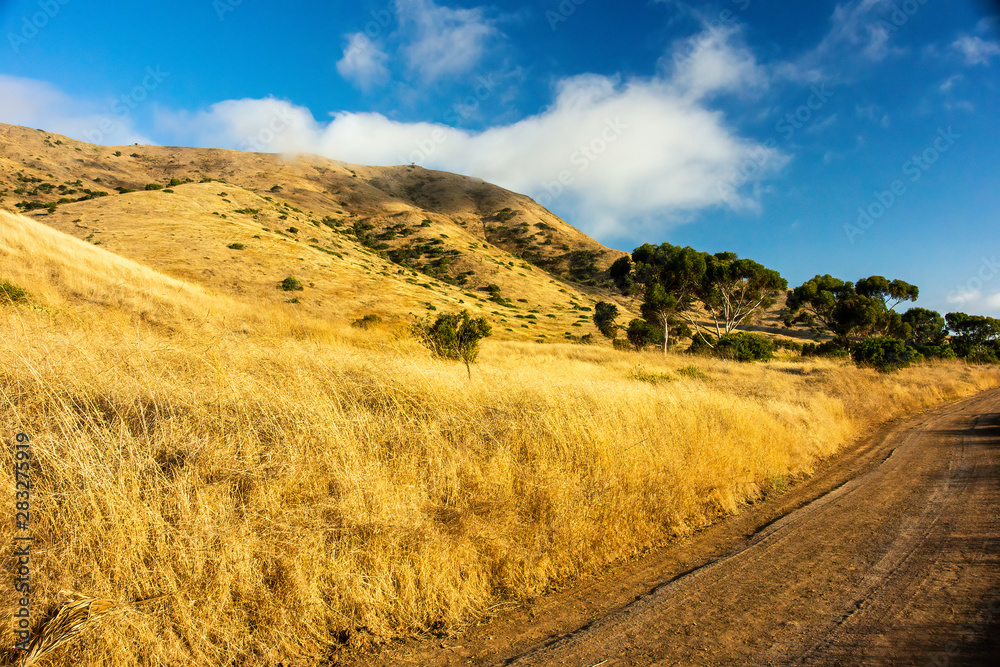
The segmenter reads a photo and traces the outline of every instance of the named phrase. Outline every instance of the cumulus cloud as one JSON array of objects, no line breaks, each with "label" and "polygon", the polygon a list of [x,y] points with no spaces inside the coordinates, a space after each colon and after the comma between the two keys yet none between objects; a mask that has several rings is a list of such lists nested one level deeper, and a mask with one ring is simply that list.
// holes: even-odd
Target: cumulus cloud
[{"label": "cumulus cloud", "polygon": [[978,65],[989,65],[990,59],[995,56],[1000,55],[1000,42],[992,41],[988,41],[976,36],[963,35],[951,45],[952,47],[964,56],[966,64],[971,66]]},{"label": "cumulus cloud", "polygon": [[337,70],[342,76],[364,90],[369,90],[388,81],[390,73],[386,65],[389,56],[384,52],[363,33],[355,33],[348,36],[348,44],[341,59],[337,64]]},{"label": "cumulus cloud", "polygon": [[[437,123],[396,121],[377,113],[336,112],[317,120],[309,109],[275,98],[226,100],[195,112],[158,109],[153,123],[161,142],[291,154],[309,152],[352,163],[383,165],[418,163],[424,166],[478,177],[533,197],[585,231],[606,238],[640,233],[643,222],[661,231],[665,223],[683,221],[709,207],[758,208],[763,192],[762,182],[789,161],[776,147],[740,136],[708,101],[722,94],[741,94],[766,85],[766,76],[734,32],[708,32],[682,60],[653,77],[629,79],[590,74],[569,78],[558,83],[550,106],[533,115],[476,132]],[[48,110],[81,107],[48,86],[46,95],[33,111],[22,114],[28,124],[49,124]],[[78,119],[64,123],[66,133],[84,140],[87,123]],[[484,88],[484,95],[501,94]]]},{"label": "cumulus cloud", "polygon": [[[581,75],[560,82],[551,105],[536,115],[476,133],[441,124],[396,122],[376,113],[339,112],[318,123],[308,110],[280,100],[229,100],[195,114],[165,114],[160,117],[160,131],[171,131],[180,142],[287,153],[310,152],[349,162],[388,165],[415,162],[427,167],[471,175],[532,196],[593,234],[623,234],[625,221],[677,219],[706,207],[755,208],[761,191],[753,186],[788,162],[777,149],[735,135],[722,114],[707,107],[703,99],[717,93],[739,93],[742,86],[763,85],[763,75],[750,54],[715,33],[675,67],[671,75],[624,81],[600,75]],[[748,77],[739,79],[723,71],[728,63]]]},{"label": "cumulus cloud", "polygon": [[[741,31],[735,26],[709,28],[699,34],[675,44],[671,58],[674,85],[696,98],[702,97],[709,93],[724,92],[742,92],[766,87],[768,79],[765,70],[757,62],[753,53],[740,42]],[[666,60],[661,60],[661,67],[671,67]]]},{"label": "cumulus cloud", "polygon": [[483,8],[455,9],[436,5],[432,0],[399,0],[399,12],[400,28],[404,42],[401,49],[410,69],[426,81],[433,81],[448,76],[469,72],[478,66],[484,54],[488,40],[500,34],[486,17]]}]

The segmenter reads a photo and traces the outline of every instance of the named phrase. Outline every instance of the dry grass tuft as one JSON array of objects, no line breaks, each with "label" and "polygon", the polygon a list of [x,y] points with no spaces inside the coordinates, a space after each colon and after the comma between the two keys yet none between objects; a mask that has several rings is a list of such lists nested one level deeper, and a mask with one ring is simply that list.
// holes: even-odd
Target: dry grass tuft
[{"label": "dry grass tuft", "polygon": [[[28,648],[22,658],[21,667],[29,667],[42,657],[52,652],[57,648],[73,639],[77,635],[104,617],[114,612],[123,610],[123,606],[112,601],[90,597],[77,593],[71,593],[73,600],[62,605],[55,616],[46,622],[30,641]],[[66,590],[60,592],[66,594]]]}]

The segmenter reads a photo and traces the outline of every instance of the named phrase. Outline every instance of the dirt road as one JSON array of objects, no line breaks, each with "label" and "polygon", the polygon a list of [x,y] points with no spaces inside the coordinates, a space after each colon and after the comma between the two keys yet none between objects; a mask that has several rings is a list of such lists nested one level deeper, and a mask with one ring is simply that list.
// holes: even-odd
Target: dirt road
[{"label": "dirt road", "polygon": [[364,663],[380,665],[640,665],[1000,665],[1000,391],[993,391],[901,421],[874,434],[826,464],[813,478],[781,496],[640,561],[508,613],[456,636],[403,645]]}]

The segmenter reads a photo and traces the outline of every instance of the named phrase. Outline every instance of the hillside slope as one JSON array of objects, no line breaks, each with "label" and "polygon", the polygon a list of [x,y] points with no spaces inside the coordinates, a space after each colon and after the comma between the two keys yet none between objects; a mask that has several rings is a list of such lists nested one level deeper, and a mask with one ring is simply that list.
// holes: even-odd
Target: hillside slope
[{"label": "hillside slope", "polygon": [[[344,322],[370,313],[401,322],[427,311],[465,308],[490,317],[500,338],[550,340],[596,332],[589,320],[591,307],[599,300],[616,300],[628,314],[629,304],[599,279],[602,271],[624,253],[604,247],[528,198],[472,178],[409,166],[365,168],[306,154],[289,160],[280,156],[224,150],[144,146],[103,147],[28,128],[0,124],[0,209],[25,213],[50,226],[169,275],[264,304],[292,302],[306,314]],[[299,279],[304,290],[291,292],[277,288],[288,275]],[[499,286],[499,296],[491,300],[488,285]]]}]

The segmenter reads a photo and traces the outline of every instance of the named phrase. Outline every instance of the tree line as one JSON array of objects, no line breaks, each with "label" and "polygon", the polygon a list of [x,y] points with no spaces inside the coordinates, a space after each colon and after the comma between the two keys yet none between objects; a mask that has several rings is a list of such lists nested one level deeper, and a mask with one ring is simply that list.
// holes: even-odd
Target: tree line
[{"label": "tree line", "polygon": [[[738,330],[775,304],[782,292],[787,292],[786,304],[780,315],[785,327],[804,326],[816,333],[831,336],[826,342],[801,346],[804,356],[851,356],[856,363],[884,370],[900,369],[921,358],[960,358],[977,363],[1000,363],[1000,319],[958,312],[945,314],[914,306],[901,314],[896,308],[919,297],[919,288],[902,280],[873,276],[851,282],[820,274],[791,290],[778,272],[730,252],[711,254],[665,243],[656,246],[646,243],[612,264],[608,275],[623,295],[641,298],[641,316],[624,325],[617,323],[621,315],[616,305],[603,301],[596,305],[593,318],[595,326],[618,347],[630,346],[638,350],[656,344],[665,352],[685,338],[692,340],[689,351],[748,361],[771,359],[776,342],[762,336]],[[623,330],[628,344],[617,339]]]}]

